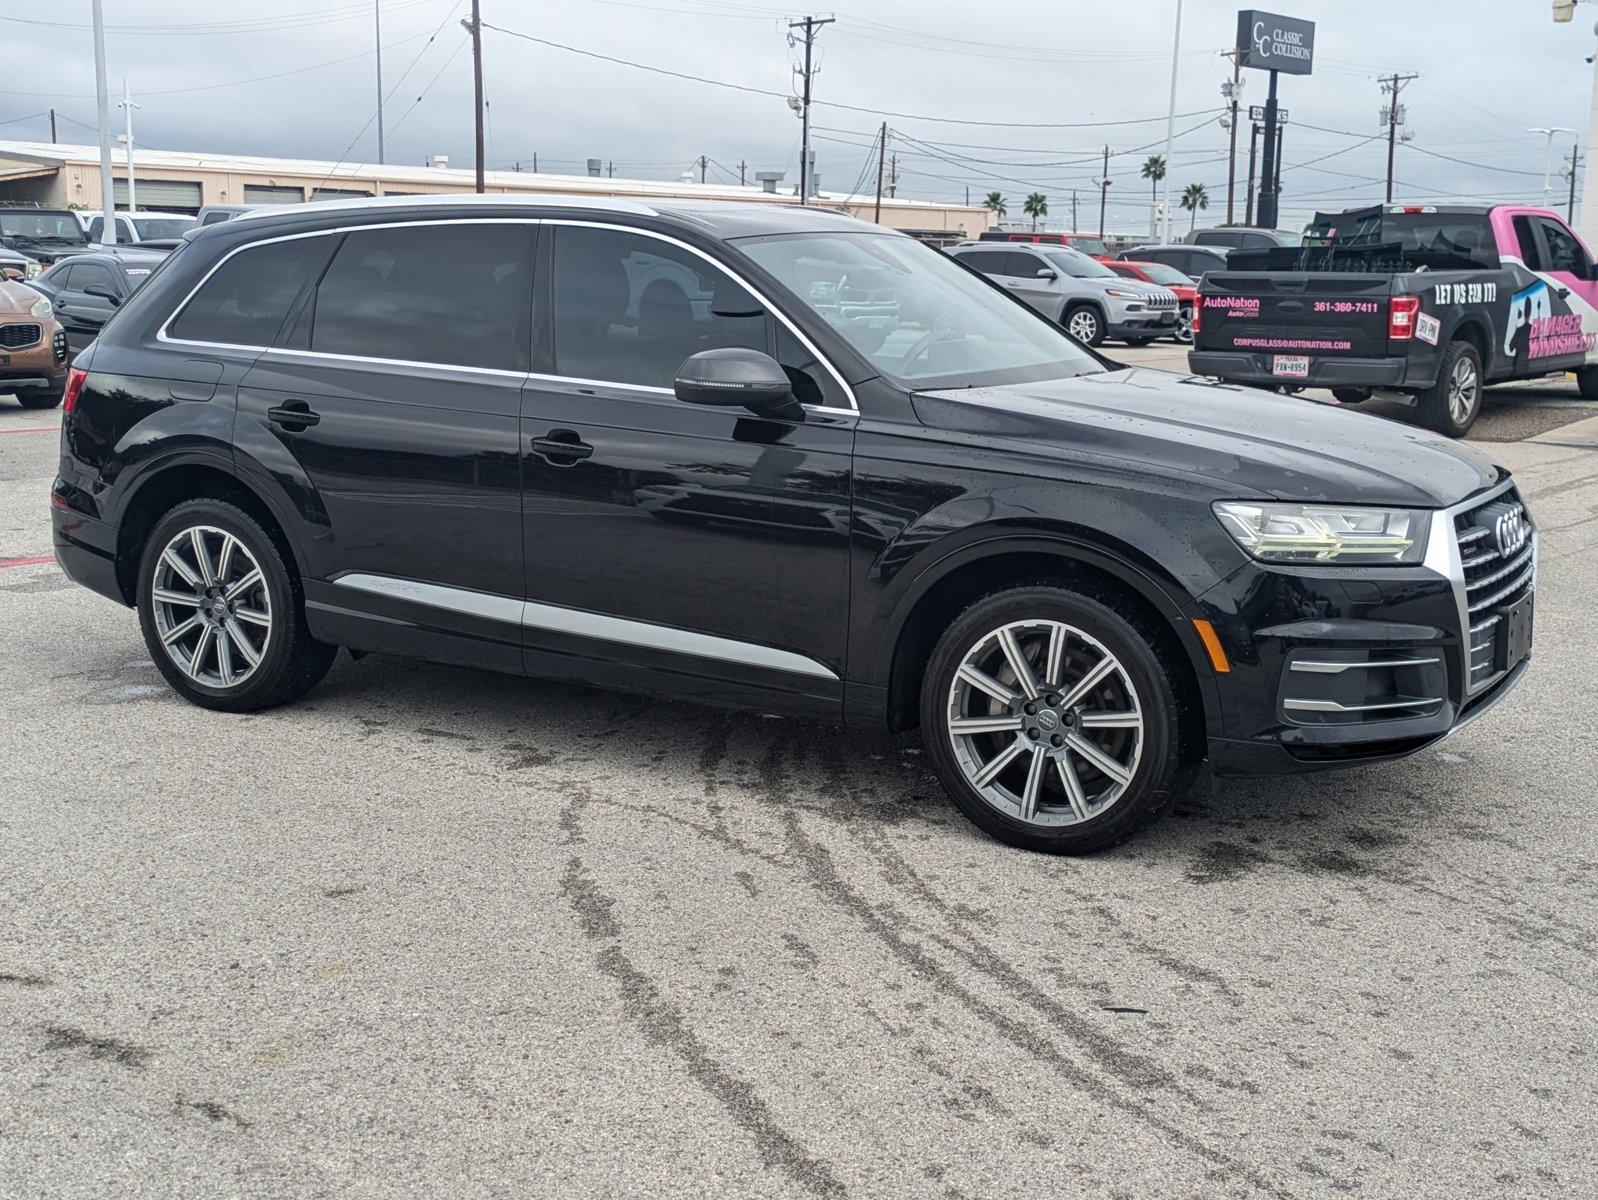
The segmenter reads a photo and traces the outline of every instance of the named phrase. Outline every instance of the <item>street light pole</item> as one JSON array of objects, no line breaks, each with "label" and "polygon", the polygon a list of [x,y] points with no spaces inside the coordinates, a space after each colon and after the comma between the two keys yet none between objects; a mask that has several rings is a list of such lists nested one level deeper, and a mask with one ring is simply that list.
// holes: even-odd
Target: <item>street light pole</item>
[{"label": "street light pole", "polygon": [[124,78],[124,95],[118,106],[125,110],[125,135],[128,182],[128,211],[130,215],[137,211],[134,157],[133,110],[138,107],[131,99],[127,81]]},{"label": "street light pole", "polygon": [[1167,127],[1165,139],[1165,160],[1166,168],[1163,178],[1163,208],[1160,243],[1169,245],[1171,224],[1172,149],[1174,138],[1174,117],[1177,93],[1181,21],[1183,0],[1176,0],[1171,63],[1171,78],[1168,103]]},{"label": "street light pole", "polygon": [[1575,131],[1562,127],[1532,127],[1526,131],[1531,134],[1537,134],[1545,136],[1545,148],[1543,194],[1544,206],[1548,203],[1551,193],[1551,149],[1553,138],[1559,133],[1571,133]]},{"label": "street light pole", "polygon": [[99,149],[102,189],[102,243],[109,245],[116,244],[116,234],[109,109],[102,0],[92,0],[92,22],[95,59]]},{"label": "street light pole", "polygon": [[377,160],[380,165],[384,163],[385,149],[383,102],[381,25],[381,0],[374,0],[374,22],[376,63],[377,115]]}]

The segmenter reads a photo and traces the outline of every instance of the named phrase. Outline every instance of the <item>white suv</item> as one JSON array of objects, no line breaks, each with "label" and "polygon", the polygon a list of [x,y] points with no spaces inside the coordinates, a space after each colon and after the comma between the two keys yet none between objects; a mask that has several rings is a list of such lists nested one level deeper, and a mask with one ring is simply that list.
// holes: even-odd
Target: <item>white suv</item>
[{"label": "white suv", "polygon": [[963,243],[950,249],[951,254],[1058,323],[1079,342],[1095,347],[1107,337],[1142,346],[1161,336],[1174,336],[1178,325],[1178,300],[1174,293],[1160,286],[1123,278],[1089,256],[1062,246],[984,241]]}]

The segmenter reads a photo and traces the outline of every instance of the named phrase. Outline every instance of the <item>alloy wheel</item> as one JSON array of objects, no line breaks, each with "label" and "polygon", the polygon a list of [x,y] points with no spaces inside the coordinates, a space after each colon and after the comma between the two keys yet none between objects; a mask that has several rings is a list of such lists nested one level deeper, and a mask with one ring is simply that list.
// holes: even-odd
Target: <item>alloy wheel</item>
[{"label": "alloy wheel", "polygon": [[1179,308],[1175,337],[1178,342],[1186,344],[1193,342],[1193,331],[1192,327],[1193,309],[1189,306],[1184,305]]},{"label": "alloy wheel", "polygon": [[1450,375],[1448,386],[1448,398],[1451,417],[1455,423],[1462,426],[1469,421],[1471,414],[1479,400],[1480,386],[1479,374],[1473,361],[1467,356],[1461,356],[1455,364]]},{"label": "alloy wheel", "polygon": [[1066,331],[1079,341],[1089,345],[1097,335],[1098,331],[1098,320],[1092,312],[1086,309],[1081,309],[1070,316]]},{"label": "alloy wheel", "polygon": [[180,531],[164,548],[152,576],[152,608],[158,637],[172,663],[190,680],[211,688],[233,688],[252,676],[262,661],[272,633],[273,613],[266,580],[259,563],[237,536],[214,526],[197,525]]},{"label": "alloy wheel", "polygon": [[989,805],[1013,818],[1035,825],[1066,825],[1097,817],[1124,796],[1137,771],[1144,741],[1144,721],[1137,692],[1123,663],[1101,642],[1081,630],[1061,622],[1041,619],[1009,623],[984,635],[964,656],[949,691],[946,725],[956,759],[969,784]]}]

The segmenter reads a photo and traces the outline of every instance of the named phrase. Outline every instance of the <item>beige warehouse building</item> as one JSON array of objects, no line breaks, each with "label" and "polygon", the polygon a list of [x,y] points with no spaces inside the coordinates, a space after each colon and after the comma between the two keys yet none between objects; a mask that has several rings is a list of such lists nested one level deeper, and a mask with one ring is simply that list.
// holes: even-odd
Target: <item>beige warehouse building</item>
[{"label": "beige warehouse building", "polygon": [[[446,166],[360,165],[222,154],[136,150],[135,196],[140,210],[196,212],[205,204],[281,204],[323,199],[427,193],[468,193],[474,190],[474,172]],[[97,209],[103,204],[98,147],[0,140],[0,202]],[[770,192],[760,187],[491,170],[484,178],[488,193],[584,195],[641,199],[684,198],[798,204],[791,187]],[[973,237],[989,227],[991,212],[979,206],[937,204],[884,196],[881,207],[881,224],[897,229]],[[875,197],[821,193],[812,203],[873,220]],[[120,150],[113,155],[114,190],[119,209],[127,204],[126,157]]]}]

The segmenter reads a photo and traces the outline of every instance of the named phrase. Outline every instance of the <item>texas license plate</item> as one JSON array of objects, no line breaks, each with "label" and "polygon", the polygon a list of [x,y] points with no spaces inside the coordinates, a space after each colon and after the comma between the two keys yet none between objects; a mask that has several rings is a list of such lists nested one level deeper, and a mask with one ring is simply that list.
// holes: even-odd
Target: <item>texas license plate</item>
[{"label": "texas license plate", "polygon": [[1272,374],[1277,377],[1296,378],[1307,378],[1309,371],[1309,358],[1305,356],[1291,356],[1275,355],[1272,360]]},{"label": "texas license plate", "polygon": [[1533,639],[1534,621],[1534,596],[1528,595],[1502,613],[1505,632],[1498,644],[1500,659],[1495,665],[1496,670],[1504,671],[1513,667],[1529,655]]}]

